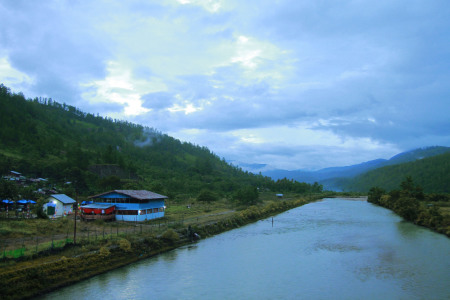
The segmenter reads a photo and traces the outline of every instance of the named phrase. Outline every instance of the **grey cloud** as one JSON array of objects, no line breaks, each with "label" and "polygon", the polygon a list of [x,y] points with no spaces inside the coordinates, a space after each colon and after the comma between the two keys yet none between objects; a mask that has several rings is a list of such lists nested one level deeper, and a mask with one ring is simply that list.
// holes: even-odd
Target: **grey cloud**
[{"label": "grey cloud", "polygon": [[[152,111],[128,119],[173,134],[185,129],[207,130],[212,138],[202,137],[205,145],[213,149],[226,149],[227,159],[267,164],[264,159],[277,157],[285,162],[292,158],[307,165],[333,163],[327,153],[336,152],[345,156],[356,149],[304,147],[289,145],[245,145],[227,135],[228,131],[275,126],[292,126],[296,124],[310,124],[309,129],[330,131],[342,138],[367,138],[387,146],[383,149],[405,150],[430,143],[450,145],[449,98],[450,45],[447,38],[450,27],[450,6],[443,0],[423,2],[402,0],[398,1],[253,1],[226,2],[226,9],[213,14],[199,6],[143,1],[98,3],[45,1],[0,1],[0,37],[0,55],[6,55],[13,67],[34,79],[30,86],[24,86],[23,93],[50,97],[95,113],[123,113],[123,105],[102,103],[90,104],[80,96],[93,88],[82,84],[106,78],[106,62],[116,61],[133,74],[132,79],[150,81],[154,78],[167,87],[167,91],[140,95],[144,106]],[[258,58],[259,66],[253,70],[269,75],[251,77],[241,65],[229,63],[233,44],[240,35],[274,46],[284,54],[273,60]],[[168,111],[174,104],[185,105],[184,100],[204,109],[189,113]],[[101,28],[114,19],[114,33],[109,36]],[[277,82],[270,78],[273,69],[285,77]],[[365,154],[357,153],[359,159],[368,158]],[[135,39],[126,39],[137,31]],[[95,90],[88,94],[98,95]]]},{"label": "grey cloud", "polygon": [[176,96],[171,93],[167,92],[154,92],[156,93],[151,93],[140,96],[143,101],[143,102],[142,106],[146,108],[159,110],[164,109],[171,107],[174,101],[174,97]]},{"label": "grey cloud", "polygon": [[13,6],[5,7],[1,16],[8,26],[1,26],[1,47],[7,51],[12,66],[36,79],[29,91],[38,95],[48,94],[66,101],[75,101],[80,95],[79,83],[92,78],[98,78],[104,76],[104,62],[108,55],[107,51],[94,35],[90,34],[91,28],[86,28],[86,20],[79,20],[78,24],[70,23],[69,18],[78,16],[70,15],[70,9],[64,12],[57,10],[58,4],[54,2],[50,2],[43,5],[25,1]]}]

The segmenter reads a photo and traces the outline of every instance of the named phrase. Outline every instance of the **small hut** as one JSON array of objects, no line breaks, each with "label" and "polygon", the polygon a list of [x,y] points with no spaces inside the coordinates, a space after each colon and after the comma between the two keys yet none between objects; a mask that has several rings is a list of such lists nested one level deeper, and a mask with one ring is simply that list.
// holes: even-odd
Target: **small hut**
[{"label": "small hut", "polygon": [[48,203],[44,204],[43,208],[46,213],[53,212],[52,208],[49,209],[49,207],[54,207],[54,212],[53,217],[59,217],[66,216],[73,213],[74,203],[75,205],[76,201],[68,196],[64,194],[53,194],[55,195],[51,195],[48,199]]}]

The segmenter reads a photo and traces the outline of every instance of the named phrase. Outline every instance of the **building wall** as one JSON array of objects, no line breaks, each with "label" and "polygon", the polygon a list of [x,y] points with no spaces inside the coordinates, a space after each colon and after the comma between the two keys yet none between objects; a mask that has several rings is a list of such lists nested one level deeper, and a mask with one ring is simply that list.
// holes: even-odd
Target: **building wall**
[{"label": "building wall", "polygon": [[[146,203],[116,203],[116,220],[120,221],[124,221],[137,222],[160,218],[164,217],[165,213],[164,201],[163,199],[153,200]],[[119,198],[129,198],[123,195],[115,193],[110,193],[112,194],[102,195],[101,197],[93,199],[95,203],[104,204],[111,204],[110,199]]]},{"label": "building wall", "polygon": [[55,211],[55,217],[61,217],[68,214],[73,212],[73,204],[64,204],[58,200],[52,197],[50,197],[48,201],[56,204]]}]

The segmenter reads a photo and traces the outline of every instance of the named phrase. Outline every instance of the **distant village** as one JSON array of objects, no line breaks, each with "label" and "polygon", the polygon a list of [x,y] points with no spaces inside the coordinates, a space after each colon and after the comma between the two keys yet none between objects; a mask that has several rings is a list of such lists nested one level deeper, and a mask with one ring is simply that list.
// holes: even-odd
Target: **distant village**
[{"label": "distant village", "polygon": [[[7,175],[3,176],[2,180],[13,182],[16,186],[25,187],[35,184],[38,188],[32,192],[36,195],[31,199],[10,199],[0,194],[1,204],[0,208],[2,216],[8,218],[35,218],[39,216],[43,216],[52,219],[71,216],[72,217],[78,217],[84,221],[98,220],[99,219],[107,221],[117,221],[140,222],[164,217],[166,207],[165,200],[169,197],[145,190],[112,190],[88,197],[89,201],[84,201],[79,203],[74,199],[62,193],[60,189],[49,183],[47,179],[43,178],[29,178],[16,171],[12,171]],[[37,198],[44,199],[44,203],[38,203]],[[70,181],[64,184],[71,185]]]}]

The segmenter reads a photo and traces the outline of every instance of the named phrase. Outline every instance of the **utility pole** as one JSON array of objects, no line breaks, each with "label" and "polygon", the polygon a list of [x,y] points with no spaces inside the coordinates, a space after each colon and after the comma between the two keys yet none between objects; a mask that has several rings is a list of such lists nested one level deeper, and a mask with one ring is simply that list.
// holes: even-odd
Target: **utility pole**
[{"label": "utility pole", "polygon": [[76,190],[75,188],[76,198],[75,210],[74,223],[74,246],[76,243],[76,227],[77,219],[78,203],[78,195],[76,191]]}]

